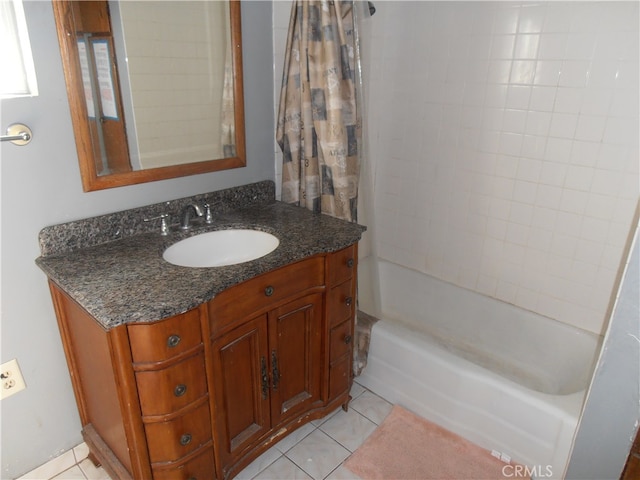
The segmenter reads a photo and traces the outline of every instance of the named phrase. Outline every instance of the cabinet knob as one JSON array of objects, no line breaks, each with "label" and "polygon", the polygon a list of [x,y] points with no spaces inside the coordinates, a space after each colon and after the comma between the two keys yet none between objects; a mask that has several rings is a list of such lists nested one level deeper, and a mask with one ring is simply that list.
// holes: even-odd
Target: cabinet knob
[{"label": "cabinet knob", "polygon": [[354,264],[355,263],[353,258],[349,258],[346,263],[347,267],[349,268],[353,268]]},{"label": "cabinet knob", "polygon": [[352,305],[353,299],[353,298],[349,296],[350,297],[346,297],[345,302],[346,306],[350,307]]},{"label": "cabinet knob", "polygon": [[344,343],[348,345],[349,344],[350,344],[352,340],[352,336],[350,335],[346,335],[344,338]]},{"label": "cabinet knob", "polygon": [[169,348],[173,348],[177,346],[180,342],[182,338],[178,335],[172,335],[168,337],[167,341],[167,345]]},{"label": "cabinet knob", "polygon": [[266,297],[267,296],[272,296],[275,290],[273,286],[267,286],[264,291]]},{"label": "cabinet knob", "polygon": [[174,394],[176,397],[180,397],[184,395],[185,394],[187,390],[187,386],[183,384],[178,384],[174,389]]},{"label": "cabinet knob", "polygon": [[180,444],[183,446],[185,446],[192,442],[192,435],[187,433],[188,434],[183,434],[180,438]]}]

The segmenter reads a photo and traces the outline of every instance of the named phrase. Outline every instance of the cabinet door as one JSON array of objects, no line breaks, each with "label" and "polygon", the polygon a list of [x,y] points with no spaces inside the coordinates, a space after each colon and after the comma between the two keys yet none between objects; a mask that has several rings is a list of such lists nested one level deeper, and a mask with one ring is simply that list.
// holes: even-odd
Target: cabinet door
[{"label": "cabinet door", "polygon": [[215,386],[213,395],[215,404],[213,421],[220,463],[223,467],[231,464],[249,447],[270,429],[268,378],[269,355],[267,343],[267,315],[264,314],[246,323],[213,341],[213,375]]},{"label": "cabinet door", "polygon": [[302,413],[316,404],[322,405],[321,391],[324,364],[322,330],[323,320],[322,293],[314,293],[297,299],[269,312],[269,354],[271,377],[271,410],[272,424],[275,428],[279,423]]}]

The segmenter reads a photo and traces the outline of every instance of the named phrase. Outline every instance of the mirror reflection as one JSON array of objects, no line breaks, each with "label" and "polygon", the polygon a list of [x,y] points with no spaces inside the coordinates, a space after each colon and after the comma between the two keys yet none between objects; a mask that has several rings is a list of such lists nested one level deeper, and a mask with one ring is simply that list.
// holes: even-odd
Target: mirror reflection
[{"label": "mirror reflection", "polygon": [[84,186],[86,190],[90,190],[241,166],[245,165],[239,10],[237,1],[134,1],[54,1],[54,6]]}]

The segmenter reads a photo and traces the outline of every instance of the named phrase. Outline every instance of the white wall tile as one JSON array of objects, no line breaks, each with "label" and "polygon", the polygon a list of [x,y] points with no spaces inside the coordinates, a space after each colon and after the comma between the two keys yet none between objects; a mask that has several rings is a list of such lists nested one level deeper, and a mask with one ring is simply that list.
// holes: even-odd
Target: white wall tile
[{"label": "white wall tile", "polygon": [[536,69],[534,79],[534,84],[538,85],[557,86],[558,84],[562,67],[562,60],[538,60],[536,63]]},{"label": "white wall tile", "polygon": [[607,100],[603,98],[609,90],[606,90],[600,94],[599,103],[600,110],[592,112],[584,112],[598,114],[609,112],[610,116],[627,117],[633,117],[635,112],[634,112],[639,102],[640,90],[636,87],[627,89],[618,88],[612,92],[610,111],[603,106]]},{"label": "white wall tile", "polygon": [[553,108],[554,112],[569,113],[575,113],[579,112],[583,101],[584,89],[574,88],[567,88],[561,87],[557,89]]},{"label": "white wall tile", "polygon": [[545,185],[556,186],[556,187],[564,185],[565,180],[568,168],[568,164],[549,161],[543,161],[539,181],[540,184]]},{"label": "white wall tile", "polygon": [[554,113],[551,118],[551,122],[548,134],[553,137],[568,138],[572,138],[576,132],[576,127],[578,123],[578,115],[571,113]]},{"label": "white wall tile", "polygon": [[507,91],[507,99],[506,106],[507,108],[522,109],[528,109],[532,88],[527,86],[514,85],[510,85]]},{"label": "white wall tile", "polygon": [[512,60],[490,60],[488,65],[487,82],[489,83],[508,84],[511,70]]},{"label": "white wall tile", "polygon": [[562,163],[568,163],[572,151],[573,143],[571,139],[558,137],[549,137],[547,140],[547,144],[545,152],[545,160],[547,160]]},{"label": "white wall tile", "polygon": [[534,77],[536,70],[536,62],[532,60],[514,60],[512,63],[512,67],[510,77],[510,84],[520,84],[527,85],[533,83]]},{"label": "white wall tile", "polygon": [[618,61],[607,58],[599,61],[593,61],[589,71],[589,85],[602,88],[616,88]]},{"label": "white wall tile", "polygon": [[532,60],[537,58],[538,47],[540,35],[536,34],[530,34],[519,34],[516,39],[514,51],[514,58],[521,59],[530,59]]},{"label": "white wall tile", "polygon": [[565,2],[550,2],[546,4],[546,14],[543,26],[543,32],[568,32],[570,28],[573,13],[571,5]]},{"label": "white wall tile", "polygon": [[607,117],[604,129],[603,141],[606,143],[613,144],[628,145],[635,141],[637,144],[638,132],[638,117],[627,118],[621,117]]},{"label": "white wall tile", "polygon": [[493,27],[493,32],[496,34],[511,33],[515,33],[518,27],[520,10],[519,5],[515,4],[506,4],[500,8],[495,8]]},{"label": "white wall tile", "polygon": [[596,43],[597,33],[594,31],[589,31],[584,33],[576,33],[568,36],[565,52],[566,58],[579,59],[590,59],[593,55]]},{"label": "white wall tile", "polygon": [[567,190],[589,191],[593,180],[594,173],[594,169],[578,165],[570,165],[567,169],[567,173],[564,184]]},{"label": "white wall tile", "polygon": [[570,159],[570,163],[593,167],[597,165],[600,151],[603,146],[599,143],[588,141],[573,141],[571,146]]},{"label": "white wall tile", "polygon": [[520,11],[518,30],[519,33],[538,33],[542,31],[544,22],[546,8],[544,4],[524,4]]},{"label": "white wall tile", "polygon": [[530,106],[530,110],[535,111],[542,111],[549,112],[553,110],[557,88],[552,87],[540,86],[531,88]]},{"label": "white wall tile", "polygon": [[559,82],[559,86],[576,88],[585,87],[587,83],[590,62],[586,60],[564,60]]},{"label": "white wall tile", "polygon": [[568,33],[549,33],[547,34],[541,35],[539,42],[538,59],[543,60],[559,60],[563,59],[568,39]]}]

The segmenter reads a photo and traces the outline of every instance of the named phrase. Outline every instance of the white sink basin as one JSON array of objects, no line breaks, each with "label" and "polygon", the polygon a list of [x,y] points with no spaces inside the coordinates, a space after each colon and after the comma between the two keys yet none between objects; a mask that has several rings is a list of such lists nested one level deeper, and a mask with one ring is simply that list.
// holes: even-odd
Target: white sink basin
[{"label": "white sink basin", "polygon": [[256,230],[238,229],[229,229],[209,232],[193,236],[180,241],[166,249],[163,254],[163,259],[174,265],[190,267],[215,267],[233,265],[256,259],[266,255],[276,249],[279,244],[278,238],[268,233]]}]

